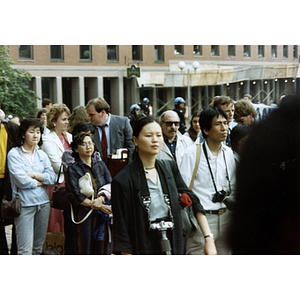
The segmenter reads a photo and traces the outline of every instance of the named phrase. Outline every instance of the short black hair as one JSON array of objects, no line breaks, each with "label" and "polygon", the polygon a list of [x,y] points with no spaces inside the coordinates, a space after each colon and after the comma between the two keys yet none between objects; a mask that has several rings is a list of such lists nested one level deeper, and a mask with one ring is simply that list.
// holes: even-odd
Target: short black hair
[{"label": "short black hair", "polygon": [[238,145],[239,141],[250,133],[251,129],[251,127],[243,124],[244,125],[237,125],[232,129],[230,134],[231,146],[232,150],[236,152],[238,151]]},{"label": "short black hair", "polygon": [[82,132],[86,132],[90,131],[93,135],[95,131],[93,125],[89,122],[80,122],[76,124],[73,129],[72,132],[73,137],[74,137],[80,133]]},{"label": "short black hair", "polygon": [[[90,137],[93,142],[94,142],[93,138],[90,134],[86,133],[81,133],[73,137],[73,140],[71,144],[72,154],[73,158],[74,157],[76,161],[79,157],[78,153],[75,151],[82,142],[83,144],[83,140],[86,136]],[[94,149],[95,151],[95,148]]]},{"label": "short black hair", "polygon": [[200,122],[200,126],[202,133],[203,136],[206,140],[207,136],[204,132],[204,129],[208,131],[211,129],[212,125],[212,121],[214,117],[219,117],[219,115],[223,116],[226,120],[228,120],[228,116],[227,115],[222,108],[218,107],[209,107],[201,112],[199,122]]},{"label": "short black hair", "polygon": [[24,143],[24,139],[23,137],[30,126],[34,126],[34,128],[40,127],[41,136],[38,146],[40,146],[41,147],[43,143],[42,139],[42,135],[44,130],[44,126],[42,120],[37,118],[27,117],[22,120],[19,127],[19,132],[17,142],[17,146],[19,147]]}]

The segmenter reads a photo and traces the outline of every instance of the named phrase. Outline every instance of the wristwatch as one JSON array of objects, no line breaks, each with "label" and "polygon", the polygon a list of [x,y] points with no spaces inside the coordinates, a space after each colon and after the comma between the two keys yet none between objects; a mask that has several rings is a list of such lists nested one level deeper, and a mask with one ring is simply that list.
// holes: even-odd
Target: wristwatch
[{"label": "wristwatch", "polygon": [[211,237],[213,238],[213,234],[207,234],[209,235],[205,235],[204,238]]}]

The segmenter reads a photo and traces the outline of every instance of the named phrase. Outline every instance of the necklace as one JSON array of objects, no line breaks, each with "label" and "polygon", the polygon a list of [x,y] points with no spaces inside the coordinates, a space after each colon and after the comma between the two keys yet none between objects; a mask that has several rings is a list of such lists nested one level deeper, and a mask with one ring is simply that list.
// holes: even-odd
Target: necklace
[{"label": "necklace", "polygon": [[147,168],[146,167],[143,169],[147,170],[150,170],[155,169],[155,166]]}]

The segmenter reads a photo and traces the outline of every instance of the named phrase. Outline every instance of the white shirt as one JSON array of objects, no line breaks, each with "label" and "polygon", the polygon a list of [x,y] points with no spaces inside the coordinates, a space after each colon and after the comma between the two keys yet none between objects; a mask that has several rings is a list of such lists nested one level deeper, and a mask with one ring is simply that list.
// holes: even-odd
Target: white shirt
[{"label": "white shirt", "polygon": [[[218,192],[222,190],[227,191],[229,190],[229,183],[226,177],[226,168],[223,153],[224,151],[226,160],[230,182],[231,188],[231,196],[234,197],[236,185],[235,164],[233,153],[230,148],[222,144],[222,147],[217,156],[214,156],[206,145],[208,158],[212,171]],[[196,194],[205,210],[217,210],[226,206],[222,203],[213,203],[212,199],[215,193],[216,193],[205,155],[202,147],[201,151],[200,160],[197,172],[192,189],[192,191]],[[193,146],[189,147],[183,155],[179,169],[183,179],[188,186],[189,186],[195,165],[196,159],[196,153],[197,147],[195,143]]]}]

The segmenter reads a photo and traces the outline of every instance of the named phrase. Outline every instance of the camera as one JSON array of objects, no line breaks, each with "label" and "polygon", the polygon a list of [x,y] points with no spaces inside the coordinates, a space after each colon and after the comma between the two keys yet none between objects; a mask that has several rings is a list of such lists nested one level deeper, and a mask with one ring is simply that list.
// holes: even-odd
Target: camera
[{"label": "camera", "polygon": [[169,221],[167,221],[161,220],[163,221],[152,223],[151,222],[150,229],[151,230],[153,230],[164,231],[168,229],[173,229],[174,225],[173,222]]},{"label": "camera", "polygon": [[220,191],[216,192],[212,200],[213,203],[222,202],[225,204],[228,209],[228,210],[232,211],[234,208],[235,202],[230,196],[229,198],[230,192],[222,190],[223,191]]},{"label": "camera", "polygon": [[229,193],[224,191],[223,189],[222,191],[220,191],[216,192],[214,196],[213,197],[212,201],[213,203],[222,202],[224,201],[225,197],[229,196]]}]

